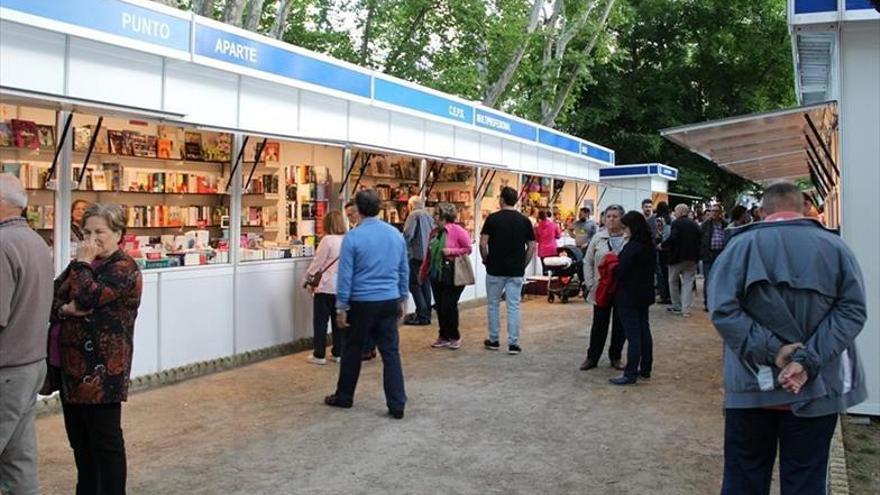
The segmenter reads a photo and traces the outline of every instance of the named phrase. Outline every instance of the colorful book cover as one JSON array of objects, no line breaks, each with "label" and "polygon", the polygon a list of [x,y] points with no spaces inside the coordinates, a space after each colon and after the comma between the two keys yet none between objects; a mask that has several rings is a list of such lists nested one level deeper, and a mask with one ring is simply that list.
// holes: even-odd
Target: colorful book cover
[{"label": "colorful book cover", "polygon": [[55,146],[54,131],[53,127],[48,125],[37,125],[40,145],[42,149],[50,150],[54,150]]},{"label": "colorful book cover", "polygon": [[200,133],[194,132],[185,132],[185,138],[184,159],[198,161],[203,160],[202,147],[202,138]]},{"label": "colorful book cover", "polygon": [[22,179],[21,173],[22,169],[22,163],[14,162],[2,162],[2,173],[10,173],[16,177]]},{"label": "colorful book cover", "polygon": [[263,151],[262,160],[268,163],[275,163],[279,162],[280,158],[280,143],[276,142],[267,142],[265,150]]},{"label": "colorful book cover", "polygon": [[107,140],[109,144],[109,152],[112,154],[123,155],[130,154],[125,152],[126,148],[125,136],[122,131],[107,129]]},{"label": "colorful book cover", "polygon": [[151,135],[146,136],[147,144],[147,157],[156,158],[158,154],[158,137]]},{"label": "colorful book cover", "polygon": [[88,126],[82,127],[75,127],[73,132],[74,138],[74,151],[79,152],[87,152],[91,141],[92,133],[92,128]]},{"label": "colorful book cover", "polygon": [[113,162],[103,163],[102,165],[108,189],[114,191],[120,191],[122,183],[122,175],[121,164]]},{"label": "colorful book cover", "polygon": [[17,119],[11,119],[13,134],[13,145],[16,147],[32,149],[36,150],[40,148],[39,130],[35,122]]},{"label": "colorful book cover", "polygon": [[147,157],[149,156],[146,136],[136,131],[124,131],[124,135],[126,140],[126,144],[130,153],[126,153],[133,156],[142,157]]},{"label": "colorful book cover", "polygon": [[11,147],[13,143],[13,134],[12,129],[8,123],[4,122],[0,122],[0,147]]},{"label": "colorful book cover", "polygon": [[157,143],[157,154],[158,158],[167,159],[178,158],[175,156],[173,156],[173,141],[169,139],[163,138],[158,138]]},{"label": "colorful book cover", "polygon": [[92,185],[92,190],[99,191],[107,191],[107,184],[106,177],[104,171],[94,170],[96,171],[91,171]]}]

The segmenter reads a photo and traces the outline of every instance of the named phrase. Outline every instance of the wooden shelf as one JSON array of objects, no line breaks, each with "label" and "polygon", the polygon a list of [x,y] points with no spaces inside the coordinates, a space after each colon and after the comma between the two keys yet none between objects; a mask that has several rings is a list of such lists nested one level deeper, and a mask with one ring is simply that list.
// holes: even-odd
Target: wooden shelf
[{"label": "wooden shelf", "polygon": [[168,192],[156,192],[134,191],[123,191],[101,190],[73,190],[72,193],[92,193],[99,194],[103,193],[118,194],[152,195],[165,196],[228,196],[228,194],[219,192],[213,193],[190,193]]},{"label": "wooden shelf", "polygon": [[183,229],[220,228],[220,225],[207,225],[203,227],[196,225],[188,225],[186,226],[151,226],[139,227],[127,226],[126,229],[137,230],[154,229]]},{"label": "wooden shelf", "polygon": [[[230,165],[231,161],[194,160],[174,158],[145,157],[130,155],[122,155],[110,153],[97,152],[93,152],[90,158],[90,162],[97,157],[119,160],[128,160],[158,162],[170,162],[180,164],[201,164]],[[49,157],[54,156],[55,150],[35,150],[27,148],[9,147],[0,147],[0,151],[37,156],[47,155]],[[73,151],[74,157],[84,158],[87,153],[82,151]],[[74,165],[81,164],[81,160],[74,160]]]}]

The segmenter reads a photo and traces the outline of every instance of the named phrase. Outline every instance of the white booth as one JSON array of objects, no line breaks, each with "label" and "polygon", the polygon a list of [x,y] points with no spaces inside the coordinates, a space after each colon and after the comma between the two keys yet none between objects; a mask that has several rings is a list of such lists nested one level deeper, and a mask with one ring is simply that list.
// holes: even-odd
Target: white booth
[{"label": "white booth", "polygon": [[864,278],[867,301],[867,323],[857,340],[867,379],[868,400],[850,410],[854,413],[880,415],[880,236],[880,214],[875,205],[880,179],[880,14],[868,0],[788,0],[789,27],[795,64],[795,86],[800,106],[793,108],[690,125],[661,131],[670,140],[704,156],[731,172],[758,182],[768,183],[774,180],[809,178],[815,189],[827,226],[837,228],[858,259]]},{"label": "white booth", "polygon": [[602,187],[598,200],[599,211],[610,205],[615,204],[622,205],[626,211],[633,210],[640,211],[642,201],[650,198],[655,206],[660,201],[668,201],[668,182],[678,180],[678,170],[667,165],[656,163],[632,164],[601,168],[600,173],[600,179]]},{"label": "white booth", "polygon": [[[599,182],[599,168],[614,165],[613,150],[474,103],[147,0],[4,0],[0,6],[0,156],[5,171],[16,173],[25,181],[31,198],[28,218],[52,246],[56,273],[64,268],[71,256],[71,208],[75,200],[116,202],[127,207],[131,245],[144,252],[144,291],[136,327],[133,376],[142,376],[287,344],[311,336],[311,299],[299,286],[321,232],[320,217],[343,204],[358,187],[374,187],[383,194],[385,220],[400,224],[407,213],[400,205],[414,192],[431,201],[452,201],[459,205],[461,220],[476,238],[484,214],[494,209],[501,185],[518,187],[521,174],[541,175],[583,184]],[[475,263],[478,283],[464,292],[463,300],[484,295],[482,263]],[[150,258],[166,245],[181,255]]]}]

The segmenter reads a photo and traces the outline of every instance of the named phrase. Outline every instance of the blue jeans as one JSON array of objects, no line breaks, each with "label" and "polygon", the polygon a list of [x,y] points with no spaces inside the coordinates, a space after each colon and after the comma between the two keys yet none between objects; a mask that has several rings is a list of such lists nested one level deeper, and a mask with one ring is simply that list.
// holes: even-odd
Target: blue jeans
[{"label": "blue jeans", "polygon": [[521,294],[523,283],[523,277],[503,277],[487,275],[486,280],[489,335],[489,340],[499,342],[500,312],[500,305],[502,294],[506,294],[508,345],[517,345],[519,340],[520,326],[520,310]]}]

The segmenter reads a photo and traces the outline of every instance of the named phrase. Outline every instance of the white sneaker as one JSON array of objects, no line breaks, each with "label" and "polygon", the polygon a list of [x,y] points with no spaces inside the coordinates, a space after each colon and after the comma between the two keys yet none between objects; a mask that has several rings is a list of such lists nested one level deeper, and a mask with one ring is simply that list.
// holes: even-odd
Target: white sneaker
[{"label": "white sneaker", "polygon": [[326,365],[327,363],[326,359],[324,358],[317,358],[313,355],[310,355],[307,359],[308,362],[313,364],[320,365]]}]

